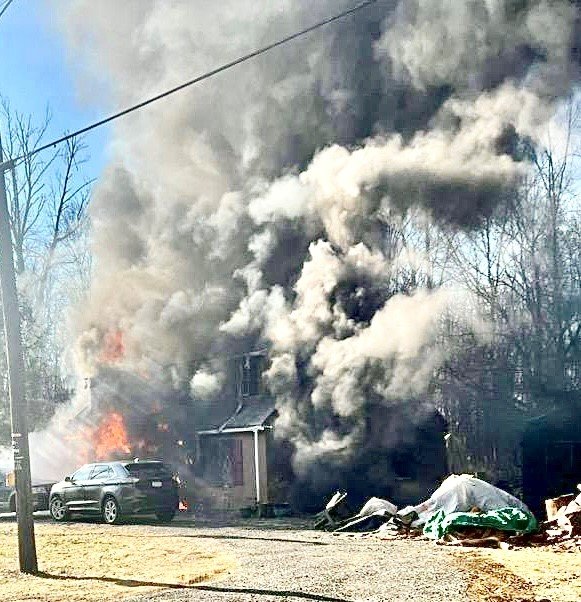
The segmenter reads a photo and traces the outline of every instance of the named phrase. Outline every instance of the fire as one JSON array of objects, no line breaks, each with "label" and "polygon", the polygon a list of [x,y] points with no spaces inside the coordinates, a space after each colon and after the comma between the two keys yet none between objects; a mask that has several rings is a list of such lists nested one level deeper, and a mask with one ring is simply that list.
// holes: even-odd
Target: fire
[{"label": "fire", "polygon": [[120,329],[115,331],[111,331],[105,334],[103,341],[103,347],[99,359],[101,363],[108,364],[118,363],[123,359],[125,352],[125,347],[123,337],[123,333]]},{"label": "fire", "polygon": [[105,417],[95,432],[93,437],[95,454],[96,459],[107,459],[115,454],[124,453],[126,454],[131,452],[127,433],[122,415],[113,411]]}]

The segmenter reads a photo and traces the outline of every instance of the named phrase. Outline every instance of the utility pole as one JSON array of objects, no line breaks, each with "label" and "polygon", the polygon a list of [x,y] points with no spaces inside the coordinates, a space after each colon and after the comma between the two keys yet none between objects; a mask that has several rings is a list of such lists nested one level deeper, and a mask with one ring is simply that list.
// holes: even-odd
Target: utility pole
[{"label": "utility pole", "polygon": [[0,284],[2,300],[4,329],[9,378],[10,406],[15,479],[20,572],[36,574],[38,570],[35,541],[33,515],[27,417],[27,406],[25,394],[24,369],[20,321],[13,257],[12,243],[4,171],[11,166],[11,162],[3,163],[2,143],[0,139]]}]

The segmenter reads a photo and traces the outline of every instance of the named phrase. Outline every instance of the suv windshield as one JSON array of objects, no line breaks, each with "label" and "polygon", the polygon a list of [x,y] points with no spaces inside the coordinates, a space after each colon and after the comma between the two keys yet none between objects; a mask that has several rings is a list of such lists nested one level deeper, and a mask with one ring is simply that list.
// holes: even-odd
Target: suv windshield
[{"label": "suv windshield", "polygon": [[94,465],[85,465],[79,469],[72,475],[71,480],[74,481],[88,480],[92,469]]},{"label": "suv windshield", "polygon": [[164,464],[157,462],[144,462],[142,463],[133,463],[125,465],[126,470],[131,474],[129,475],[139,478],[150,478],[154,477],[161,478],[170,478],[172,474],[169,468]]}]

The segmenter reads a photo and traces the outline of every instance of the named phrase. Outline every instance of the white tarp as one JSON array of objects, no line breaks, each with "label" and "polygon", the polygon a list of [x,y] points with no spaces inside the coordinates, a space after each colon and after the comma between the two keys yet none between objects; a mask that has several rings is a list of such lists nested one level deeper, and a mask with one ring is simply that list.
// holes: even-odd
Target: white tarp
[{"label": "white tarp", "polygon": [[381,498],[371,497],[364,505],[357,515],[361,517],[368,516],[378,513],[393,515],[397,512],[397,506],[389,501]]},{"label": "white tarp", "polygon": [[485,512],[502,508],[511,507],[529,512],[527,506],[520,500],[508,493],[486,482],[468,474],[449,475],[428,500],[416,506],[410,506],[401,510],[396,514],[404,516],[415,510],[419,518],[412,523],[413,527],[425,524],[438,510],[444,510],[446,515],[453,512],[469,512],[475,507]]}]

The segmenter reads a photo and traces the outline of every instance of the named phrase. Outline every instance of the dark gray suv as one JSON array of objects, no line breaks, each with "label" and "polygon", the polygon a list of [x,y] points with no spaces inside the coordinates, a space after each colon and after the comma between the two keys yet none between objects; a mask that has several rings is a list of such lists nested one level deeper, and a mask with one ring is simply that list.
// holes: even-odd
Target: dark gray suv
[{"label": "dark gray suv", "polygon": [[117,524],[123,516],[138,514],[155,514],[160,521],[167,522],[172,520],[178,508],[179,501],[177,480],[166,465],[158,461],[136,461],[132,462],[107,462],[88,464],[81,467],[71,476],[53,486],[50,495],[49,507],[51,516],[57,521],[66,521],[72,513],[99,514],[107,524]]},{"label": "dark gray suv", "polygon": [[[33,511],[46,511],[49,507],[49,496],[53,483],[32,483],[32,493]],[[16,512],[16,492],[14,487],[7,485],[0,474],[0,512]]]}]

